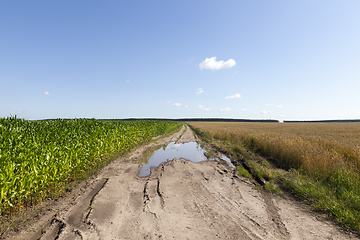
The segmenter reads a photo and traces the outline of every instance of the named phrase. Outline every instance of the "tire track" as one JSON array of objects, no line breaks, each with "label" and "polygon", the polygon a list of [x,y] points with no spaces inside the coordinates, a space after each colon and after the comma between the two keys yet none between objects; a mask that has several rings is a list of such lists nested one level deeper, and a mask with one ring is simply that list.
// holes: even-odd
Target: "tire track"
[{"label": "tire track", "polygon": [[266,207],[266,212],[271,222],[272,227],[273,225],[274,235],[275,235],[277,239],[281,239],[286,240],[290,239],[290,233],[289,233],[278,212],[278,208],[275,205],[272,198],[271,194],[263,191],[261,191],[261,195],[265,203]]},{"label": "tire track", "polygon": [[[67,212],[61,215],[64,215],[63,219],[59,219],[58,217],[54,217],[51,221],[50,226],[45,229],[42,235],[37,239],[42,240],[55,239],[53,240],[64,238],[71,239],[71,238],[75,239],[79,237],[82,239],[84,238],[84,232],[89,231],[89,227],[96,231],[96,226],[92,224],[89,220],[89,216],[92,210],[92,204],[95,198],[98,194],[105,186],[108,181],[108,178],[105,178],[98,181],[90,191],[89,191],[84,199],[82,199]],[[67,213],[69,215],[66,217]]]}]

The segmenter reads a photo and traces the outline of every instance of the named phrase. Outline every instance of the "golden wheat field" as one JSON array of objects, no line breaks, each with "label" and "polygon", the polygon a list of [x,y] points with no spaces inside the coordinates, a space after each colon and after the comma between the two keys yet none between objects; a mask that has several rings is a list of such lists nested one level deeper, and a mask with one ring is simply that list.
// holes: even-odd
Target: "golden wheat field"
[{"label": "golden wheat field", "polygon": [[311,174],[328,174],[336,169],[343,168],[356,172],[360,172],[360,123],[260,123],[256,122],[252,123],[232,122],[188,122],[194,127],[204,130],[214,137],[219,139],[240,142],[252,148],[265,155],[273,157],[285,167],[293,167],[300,166]]}]

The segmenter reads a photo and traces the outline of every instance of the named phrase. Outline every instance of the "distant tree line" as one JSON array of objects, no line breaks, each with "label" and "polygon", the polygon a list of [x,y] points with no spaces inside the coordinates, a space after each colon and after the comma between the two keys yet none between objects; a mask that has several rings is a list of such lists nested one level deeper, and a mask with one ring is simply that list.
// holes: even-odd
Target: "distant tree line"
[{"label": "distant tree line", "polygon": [[284,123],[337,123],[356,122],[360,122],[360,119],[356,119],[350,120],[351,119],[347,120],[321,120],[305,121],[306,120],[302,121],[290,121],[284,120]]},{"label": "distant tree line", "polygon": [[[177,119],[165,118],[127,118],[125,119],[99,119],[97,120],[108,121],[128,121],[147,120],[168,121],[177,121],[186,122],[190,121],[205,122],[280,122],[279,120],[267,119],[242,119],[220,118],[181,118]],[[360,122],[360,119],[350,119],[346,120],[317,120],[307,121],[305,120],[301,121],[285,120],[282,122],[287,123],[344,123],[349,122],[347,123],[356,122]],[[44,121],[55,120],[57,119],[43,119],[39,121]],[[88,118],[90,120],[94,118]]]}]

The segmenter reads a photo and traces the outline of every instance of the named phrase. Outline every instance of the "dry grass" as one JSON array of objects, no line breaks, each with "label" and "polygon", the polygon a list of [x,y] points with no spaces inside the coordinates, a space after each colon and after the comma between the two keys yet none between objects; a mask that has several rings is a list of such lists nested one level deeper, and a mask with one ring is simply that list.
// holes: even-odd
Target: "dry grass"
[{"label": "dry grass", "polygon": [[[360,124],[356,123],[244,123],[222,122],[191,122],[190,125],[195,128],[199,128],[211,138],[224,141],[236,151],[250,150],[270,160],[278,166],[286,170],[295,169],[300,176],[292,175],[282,179],[285,187],[292,192],[299,194],[313,201],[317,209],[324,210],[334,216],[338,221],[359,231],[360,225]],[[315,184],[317,187],[312,188]]]}]

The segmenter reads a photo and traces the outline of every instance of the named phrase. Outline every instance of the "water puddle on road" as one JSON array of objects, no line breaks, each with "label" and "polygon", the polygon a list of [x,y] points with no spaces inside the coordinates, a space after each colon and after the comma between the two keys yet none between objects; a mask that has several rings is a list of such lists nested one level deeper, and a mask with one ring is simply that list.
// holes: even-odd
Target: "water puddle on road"
[{"label": "water puddle on road", "polygon": [[[206,155],[207,151],[201,147],[199,143],[195,142],[191,142],[182,144],[181,143],[177,144],[174,142],[172,142],[166,146],[165,145],[154,148],[147,152],[138,162],[142,164],[138,174],[139,177],[144,177],[149,176],[151,172],[151,168],[157,167],[162,163],[175,158],[183,158],[191,161],[197,163],[202,161],[211,160],[220,160],[219,158],[209,157],[209,159]],[[234,167],[229,158],[222,154],[221,159],[226,161],[230,163]]]}]

